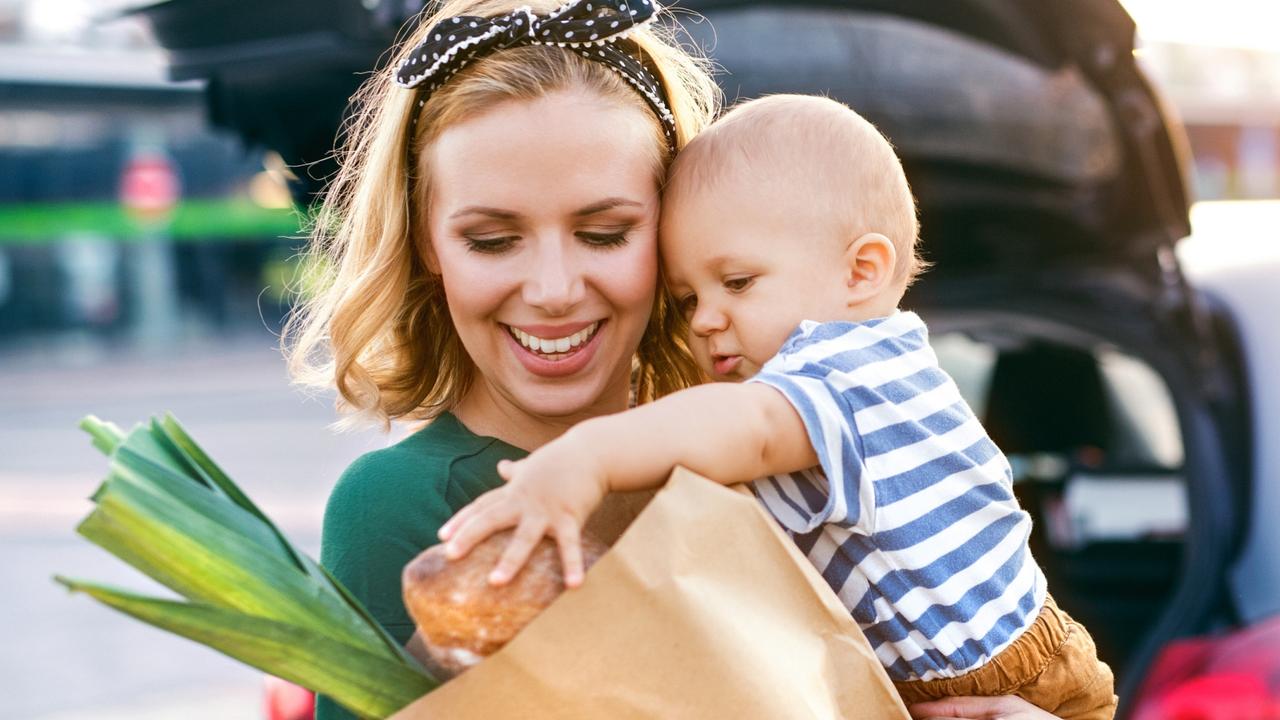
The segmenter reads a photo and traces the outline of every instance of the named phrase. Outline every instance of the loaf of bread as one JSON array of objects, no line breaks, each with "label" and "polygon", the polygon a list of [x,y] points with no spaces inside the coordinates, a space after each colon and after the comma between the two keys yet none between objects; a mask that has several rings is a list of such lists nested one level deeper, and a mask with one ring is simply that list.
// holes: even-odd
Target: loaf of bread
[{"label": "loaf of bread", "polygon": [[[513,531],[504,531],[487,538],[465,557],[455,561],[446,560],[442,544],[425,550],[404,568],[402,582],[404,602],[434,663],[451,677],[473,666],[502,647],[564,591],[563,570],[557,546],[552,540],[544,538],[535,549],[526,565],[512,581],[502,586],[493,586],[486,580],[509,543]],[[589,568],[609,548],[587,535],[582,536],[584,565]]]}]

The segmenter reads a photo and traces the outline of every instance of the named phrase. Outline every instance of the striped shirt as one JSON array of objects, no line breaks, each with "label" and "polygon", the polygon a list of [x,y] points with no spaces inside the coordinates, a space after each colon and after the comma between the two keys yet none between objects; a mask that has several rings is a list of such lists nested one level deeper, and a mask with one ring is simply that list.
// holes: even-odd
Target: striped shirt
[{"label": "striped shirt", "polygon": [[853,615],[893,680],[927,680],[957,676],[981,666],[1014,641],[1035,619],[1045,598],[1046,583],[1027,546],[1032,521],[1013,498],[1010,466],[936,360],[923,321],[913,312],[900,312],[864,323],[804,321],[779,351],[750,381],[765,383],[781,391],[801,415],[821,467],[757,480],[751,485],[756,496],[805,553]]}]

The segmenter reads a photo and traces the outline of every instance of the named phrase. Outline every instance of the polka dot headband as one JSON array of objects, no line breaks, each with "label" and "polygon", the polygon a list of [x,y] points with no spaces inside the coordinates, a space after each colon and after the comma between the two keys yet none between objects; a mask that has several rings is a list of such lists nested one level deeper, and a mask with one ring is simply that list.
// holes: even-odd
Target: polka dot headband
[{"label": "polka dot headband", "polygon": [[619,42],[636,29],[651,23],[661,9],[657,0],[572,0],[546,15],[537,15],[526,5],[508,14],[494,17],[461,16],[445,19],[430,30],[426,37],[397,68],[394,81],[402,87],[416,90],[418,96],[413,121],[415,131],[418,113],[430,95],[470,62],[508,48],[535,45],[555,45],[569,50],[588,60],[600,63],[617,73],[638,91],[660,120],[670,149],[675,150],[675,122],[661,83],[636,57],[618,46]]}]

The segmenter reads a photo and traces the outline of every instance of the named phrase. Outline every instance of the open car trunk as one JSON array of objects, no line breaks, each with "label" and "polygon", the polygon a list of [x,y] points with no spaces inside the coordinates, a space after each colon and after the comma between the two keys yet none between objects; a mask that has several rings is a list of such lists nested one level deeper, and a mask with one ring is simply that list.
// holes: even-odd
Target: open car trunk
[{"label": "open car trunk", "polygon": [[[1219,408],[1233,389],[1213,328],[1183,278],[1172,248],[1188,231],[1188,199],[1177,134],[1133,60],[1133,24],[1116,0],[829,0],[821,1],[687,0],[680,5],[704,14],[710,23],[686,22],[691,34],[727,73],[719,78],[730,99],[776,92],[823,93],[849,103],[888,135],[902,156],[921,209],[923,254],[935,264],[906,299],[929,321],[941,355],[1018,471],[1018,492],[1036,520],[1034,548],[1061,605],[1089,626],[1121,681],[1122,713],[1156,650],[1173,637],[1201,632],[1222,618],[1226,569],[1239,527],[1238,488],[1225,461]],[[175,78],[206,78],[212,120],[281,153],[290,164],[316,163],[328,155],[348,98],[422,2],[291,0],[247,6],[227,0],[165,0],[141,9],[170,53]],[[321,163],[302,175],[299,198],[311,198],[332,168]],[[1174,508],[1164,515],[1138,510]]]},{"label": "open car trunk", "polygon": [[731,99],[777,92],[823,93],[846,102],[877,125],[901,154],[921,210],[923,255],[934,264],[904,302],[927,318],[942,359],[1014,466],[1017,493],[1036,521],[1032,547],[1060,604],[1094,632],[1102,656],[1118,673],[1123,711],[1156,651],[1174,637],[1201,632],[1222,619],[1227,562],[1239,524],[1216,410],[1231,388],[1210,324],[1184,280],[1172,248],[1188,231],[1188,203],[1175,132],[1133,60],[1133,25],[1116,2],[834,2],[780,3],[710,0],[694,5],[711,20],[690,30],[728,73],[721,81]]}]

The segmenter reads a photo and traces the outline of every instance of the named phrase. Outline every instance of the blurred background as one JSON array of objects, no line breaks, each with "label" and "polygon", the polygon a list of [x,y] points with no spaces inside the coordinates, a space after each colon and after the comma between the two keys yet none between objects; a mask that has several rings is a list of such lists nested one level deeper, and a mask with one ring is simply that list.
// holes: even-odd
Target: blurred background
[{"label": "blurred background", "polygon": [[[297,271],[305,200],[327,168],[294,166],[244,133],[232,133],[217,121],[252,111],[208,101],[221,97],[206,79],[175,80],[148,22],[125,11],[139,3],[109,0],[0,0],[0,559],[0,677],[6,690],[0,718],[260,718],[262,676],[210,651],[122,618],[81,597],[69,597],[49,580],[54,572],[145,588],[149,583],[72,534],[104,465],[75,423],[88,412],[125,426],[170,409],[289,534],[315,553],[324,499],[341,470],[360,453],[385,445],[403,431],[334,434],[332,396],[308,397],[291,388],[277,345],[282,320],[290,307],[286,286]],[[1137,56],[1185,127],[1193,173],[1192,236],[1180,242],[1178,253],[1192,277],[1219,264],[1280,257],[1280,19],[1274,2],[1125,0],[1139,30]],[[373,0],[349,4],[388,24],[409,11]],[[182,56],[187,68],[202,62],[195,52]],[[270,62],[268,53],[244,62]]]}]

